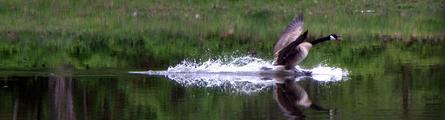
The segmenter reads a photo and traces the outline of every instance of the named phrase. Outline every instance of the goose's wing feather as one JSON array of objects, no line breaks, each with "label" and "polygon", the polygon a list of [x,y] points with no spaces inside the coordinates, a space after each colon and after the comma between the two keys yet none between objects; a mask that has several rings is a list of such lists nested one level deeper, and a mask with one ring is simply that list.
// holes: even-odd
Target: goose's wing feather
[{"label": "goose's wing feather", "polygon": [[288,62],[292,62],[292,58],[293,59],[302,52],[301,51],[300,49],[296,49],[296,47],[304,41],[307,37],[308,31],[305,31],[302,35],[298,36],[298,38],[294,41],[290,43],[290,44],[283,48],[279,51],[277,56],[276,63],[278,65],[286,65],[287,63]]},{"label": "goose's wing feather", "polygon": [[298,15],[300,16],[295,17],[291,23],[290,23],[282,34],[279,39],[275,44],[273,52],[274,52],[274,57],[276,58],[278,54],[279,51],[291,43],[291,42],[296,40],[300,35],[303,31],[303,15]]}]

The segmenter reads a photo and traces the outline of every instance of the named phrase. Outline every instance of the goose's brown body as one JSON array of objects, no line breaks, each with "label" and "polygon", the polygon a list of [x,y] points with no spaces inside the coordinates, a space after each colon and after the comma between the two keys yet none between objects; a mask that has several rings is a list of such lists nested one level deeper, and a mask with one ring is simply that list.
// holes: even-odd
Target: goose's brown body
[{"label": "goose's brown body", "polygon": [[313,45],[319,44],[319,43],[331,40],[340,40],[340,36],[339,36],[335,34],[331,34],[328,36],[316,39],[309,42],[305,41],[308,35],[308,31],[303,32],[303,16],[298,16],[289,24],[277,42],[274,47],[274,53],[275,65],[282,66],[284,66],[285,70],[293,69],[293,68],[305,59]]},{"label": "goose's brown body", "polygon": [[294,48],[297,53],[299,53],[295,55],[295,57],[289,59],[288,65],[289,63],[291,66],[295,66],[302,62],[307,56],[309,52],[312,47],[312,44],[311,44],[307,42],[304,42],[298,45],[298,46]]}]

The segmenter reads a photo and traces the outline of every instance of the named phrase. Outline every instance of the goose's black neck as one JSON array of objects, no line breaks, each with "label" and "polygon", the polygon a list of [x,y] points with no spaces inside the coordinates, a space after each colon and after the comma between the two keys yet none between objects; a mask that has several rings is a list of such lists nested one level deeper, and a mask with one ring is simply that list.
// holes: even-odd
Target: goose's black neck
[{"label": "goose's black neck", "polygon": [[329,41],[331,39],[330,36],[325,36],[327,37],[323,37],[309,42],[312,44],[313,45],[326,41]]}]

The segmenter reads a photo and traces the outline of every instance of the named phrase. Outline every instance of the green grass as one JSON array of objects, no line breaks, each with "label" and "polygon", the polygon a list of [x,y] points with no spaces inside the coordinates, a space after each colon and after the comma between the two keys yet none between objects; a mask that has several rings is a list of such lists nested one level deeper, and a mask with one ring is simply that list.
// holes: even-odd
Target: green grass
[{"label": "green grass", "polygon": [[[38,0],[34,1],[22,0],[0,2],[0,67],[47,67],[51,64],[58,63],[66,63],[75,64],[76,68],[103,67],[154,67],[163,68],[167,65],[175,64],[184,59],[205,58],[217,55],[233,54],[233,51],[240,51],[243,55],[247,50],[255,49],[260,57],[271,58],[270,50],[283,30],[293,17],[300,13],[305,14],[305,28],[309,30],[311,36],[319,36],[334,33],[342,34],[346,41],[357,41],[353,43],[365,44],[370,42],[360,42],[364,40],[379,41],[388,38],[410,42],[413,38],[430,42],[443,41],[445,28],[444,2],[439,0],[413,1],[348,1],[344,0],[328,1],[314,1],[310,0],[294,1],[239,1],[235,0],[225,1],[210,1],[190,0],[186,1],[100,0],[96,1],[82,0],[71,1],[67,0],[56,1],[48,0]],[[373,13],[361,13],[369,9]],[[343,47],[347,50],[351,47]]]},{"label": "green grass", "polygon": [[[160,31],[166,31],[170,33],[180,33],[198,39],[203,36],[216,35],[222,36],[226,32],[233,28],[235,36],[248,37],[250,41],[261,40],[275,40],[292,18],[299,13],[304,13],[306,17],[306,27],[314,34],[340,33],[346,35],[361,35],[392,34],[443,37],[445,21],[444,8],[444,3],[438,0],[416,1],[352,1],[341,0],[333,1],[320,1],[316,2],[308,0],[298,1],[198,1],[191,0],[185,1],[149,1],[137,0],[133,1],[109,0],[90,1],[86,0],[72,1],[68,0],[56,1],[45,0],[33,1],[26,1],[19,0],[15,1],[1,1],[0,17],[4,18],[0,22],[0,31],[4,33],[9,31],[18,32],[28,31],[43,34],[49,32],[63,35],[70,34],[83,34],[87,33],[108,34],[114,36],[149,35],[156,35]],[[372,10],[374,13],[362,13],[361,10]]]}]

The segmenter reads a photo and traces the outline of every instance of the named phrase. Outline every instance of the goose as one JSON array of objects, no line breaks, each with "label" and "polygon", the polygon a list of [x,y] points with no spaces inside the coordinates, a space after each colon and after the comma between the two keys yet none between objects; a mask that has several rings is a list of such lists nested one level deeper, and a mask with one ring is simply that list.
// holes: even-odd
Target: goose
[{"label": "goose", "polygon": [[296,17],[295,17],[291,23],[290,23],[282,34],[277,42],[276,42],[273,50],[274,54],[275,65],[284,67],[285,70],[290,70],[292,69],[296,71],[295,66],[305,59],[313,45],[319,44],[319,43],[332,40],[340,40],[340,36],[333,34],[327,35],[329,36],[322,37],[312,41],[305,41],[307,37],[308,33],[308,31],[303,32],[303,17],[304,16],[300,15]]}]

